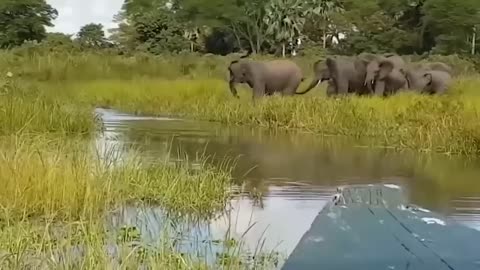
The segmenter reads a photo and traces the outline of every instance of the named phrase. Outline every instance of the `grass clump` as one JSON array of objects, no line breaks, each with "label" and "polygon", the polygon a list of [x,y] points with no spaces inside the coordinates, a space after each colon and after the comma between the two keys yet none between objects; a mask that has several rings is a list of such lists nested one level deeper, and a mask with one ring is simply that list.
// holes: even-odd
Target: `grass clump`
[{"label": "grass clump", "polygon": [[96,154],[92,146],[81,139],[69,138],[51,138],[44,136],[27,137],[26,135],[3,138],[0,145],[2,152],[0,156],[0,177],[3,187],[0,191],[0,220],[29,218],[34,217],[73,221],[96,217],[100,217],[106,212],[117,206],[132,202],[154,203],[179,213],[206,214],[223,208],[228,197],[229,173],[213,169],[202,163],[202,170],[191,171],[188,163],[174,167],[165,163],[146,163],[134,155],[127,158],[120,163]]},{"label": "grass clump", "polygon": [[20,82],[14,79],[0,80],[0,127],[0,135],[4,135],[22,133],[58,133],[66,135],[91,134],[95,131],[98,126],[95,118],[90,108],[86,106],[80,106],[76,104],[70,99],[64,98],[60,96],[48,96],[34,85]]}]

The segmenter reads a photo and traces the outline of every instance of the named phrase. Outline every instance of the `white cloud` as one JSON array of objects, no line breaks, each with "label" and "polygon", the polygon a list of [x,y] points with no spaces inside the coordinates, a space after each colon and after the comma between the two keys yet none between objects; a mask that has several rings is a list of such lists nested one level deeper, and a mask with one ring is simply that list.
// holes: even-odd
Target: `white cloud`
[{"label": "white cloud", "polygon": [[69,34],[75,34],[84,25],[90,23],[102,23],[105,27],[105,31],[109,28],[115,27],[115,25],[112,21],[114,15],[118,13],[122,5],[124,0],[46,0],[49,4],[56,8],[59,13],[58,17],[54,22],[55,26],[47,30],[53,32],[61,32]]}]

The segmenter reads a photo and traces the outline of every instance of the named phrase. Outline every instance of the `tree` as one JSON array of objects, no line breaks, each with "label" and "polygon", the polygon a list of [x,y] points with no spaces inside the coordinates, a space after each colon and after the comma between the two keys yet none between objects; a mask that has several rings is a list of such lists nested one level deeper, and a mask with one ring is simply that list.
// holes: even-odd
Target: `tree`
[{"label": "tree", "polygon": [[476,0],[466,0],[462,1],[446,0],[426,0],[423,9],[425,16],[425,24],[429,26],[436,35],[436,50],[441,53],[451,53],[455,52],[466,53],[475,53],[476,34],[480,21],[480,1]]},{"label": "tree", "polygon": [[110,35],[109,40],[113,43],[120,49],[128,51],[133,51],[139,45],[137,35],[135,29],[132,24],[129,20],[127,14],[125,10],[121,10],[119,13],[114,16],[114,21],[118,26],[117,28],[109,29]]},{"label": "tree", "polygon": [[2,0],[0,3],[0,48],[5,48],[22,45],[26,41],[34,41],[41,42],[46,36],[46,31],[45,27],[49,26],[53,26],[52,22],[58,15],[57,11],[43,0]]},{"label": "tree", "polygon": [[175,18],[173,13],[164,9],[160,9],[139,16],[135,16],[135,19],[133,25],[135,29],[137,39],[141,45],[142,48],[152,53],[157,54],[164,52],[178,52],[185,51],[190,49],[190,44],[189,40],[185,38],[184,33],[185,26]]},{"label": "tree", "polygon": [[194,22],[198,25],[203,25],[218,29],[227,30],[233,34],[237,42],[238,48],[243,48],[243,40],[247,43],[253,53],[261,52],[266,42],[266,32],[267,26],[264,22],[265,14],[265,0],[184,0],[179,2],[179,8],[184,20]]},{"label": "tree", "polygon": [[301,0],[273,0],[266,6],[266,13],[265,22],[268,26],[267,33],[273,35],[275,40],[282,43],[282,56],[285,57],[286,45],[288,42],[293,44],[295,38],[299,38],[302,32],[305,21],[304,17],[307,13],[306,7]]},{"label": "tree", "polygon": [[311,0],[307,2],[307,9],[309,17],[309,22],[312,23],[312,27],[322,29],[322,45],[325,50],[327,46],[327,40],[329,36],[332,38],[334,33],[331,33],[332,23],[331,18],[333,14],[343,12],[343,7],[341,3],[337,0]]},{"label": "tree", "polygon": [[107,45],[107,39],[106,39],[102,24],[97,24],[91,23],[86,25],[81,28],[77,35],[77,40],[83,47],[92,48],[105,48]]}]

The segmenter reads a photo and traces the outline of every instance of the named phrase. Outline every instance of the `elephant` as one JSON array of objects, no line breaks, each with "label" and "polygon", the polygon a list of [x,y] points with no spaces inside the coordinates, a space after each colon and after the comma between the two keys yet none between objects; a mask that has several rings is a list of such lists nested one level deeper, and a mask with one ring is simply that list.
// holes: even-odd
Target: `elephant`
[{"label": "elephant", "polygon": [[[344,95],[350,93],[355,93],[362,95],[366,93],[366,89],[363,84],[366,73],[366,70],[361,68],[364,66],[358,64],[357,61],[361,61],[357,58],[353,58],[349,59],[344,57],[327,57],[325,61],[317,61],[314,65],[314,70],[315,76],[310,85],[303,92],[295,93],[300,95],[308,92],[320,83],[324,81],[328,81],[327,96],[338,95],[336,94]],[[360,70],[356,68],[360,66]]]},{"label": "elephant", "polygon": [[444,94],[450,87],[452,82],[452,78],[451,74],[443,70],[428,70],[419,68],[421,69],[415,69],[404,72],[408,84],[408,88],[415,91],[432,95],[435,94]]},{"label": "elephant", "polygon": [[434,70],[443,71],[448,73],[451,75],[453,75],[453,69],[448,65],[442,62],[433,62],[431,63],[425,63],[421,65],[421,68],[428,70]]},{"label": "elephant", "polygon": [[319,84],[320,84],[324,81],[328,81],[327,92],[327,96],[331,96],[332,95],[336,92],[333,80],[331,79],[330,72],[324,61],[320,60],[318,60],[313,64],[314,78],[310,84],[307,88],[307,89],[302,92],[298,92],[295,94],[300,95],[302,95],[307,93],[314,88]]},{"label": "elephant", "polygon": [[394,93],[406,85],[406,80],[401,72],[405,67],[405,61],[400,56],[390,53],[382,55],[376,55],[368,54],[360,55],[360,61],[357,61],[357,68],[359,70],[366,70],[365,79],[363,83],[368,90],[369,94],[373,93],[378,96],[385,96]]},{"label": "elephant", "polygon": [[231,93],[234,97],[239,98],[235,85],[238,83],[246,83],[253,90],[253,94],[252,98],[255,99],[265,95],[272,95],[276,92],[278,92],[285,96],[290,96],[295,94],[298,87],[304,79],[302,71],[298,65],[289,60],[284,60],[258,61],[246,59],[241,59],[232,61],[228,68],[230,76],[229,85]]},{"label": "elephant", "polygon": [[368,55],[361,57],[361,61],[357,61],[358,64],[363,65],[363,67],[357,67],[357,69],[366,69],[366,74],[364,84],[367,88],[369,93],[373,93],[378,96],[384,96],[395,93],[406,85],[406,79],[402,72],[405,68],[406,64],[402,58],[395,54],[390,53],[382,55]]}]

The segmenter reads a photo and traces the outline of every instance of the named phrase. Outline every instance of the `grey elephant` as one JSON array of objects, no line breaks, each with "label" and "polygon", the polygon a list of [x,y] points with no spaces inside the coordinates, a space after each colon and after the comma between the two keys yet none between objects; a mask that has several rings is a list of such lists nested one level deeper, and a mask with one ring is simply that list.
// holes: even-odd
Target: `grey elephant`
[{"label": "grey elephant", "polygon": [[434,94],[444,94],[448,90],[452,83],[452,75],[444,70],[427,70],[421,68],[404,71],[404,75],[407,80],[408,88],[415,91],[422,93],[433,95]]},{"label": "grey elephant", "polygon": [[365,83],[369,90],[376,95],[387,95],[395,93],[405,85],[405,80],[403,75],[402,77],[402,71],[406,65],[405,61],[399,56],[395,54],[389,53],[371,60],[367,66],[367,74],[365,79]]},{"label": "grey elephant", "polygon": [[389,96],[394,94],[403,89],[408,89],[408,83],[407,79],[404,74],[403,68],[396,68],[394,63],[388,60],[384,60],[379,63],[379,68],[378,72],[375,77],[374,82],[374,92],[376,96]]},{"label": "grey elephant", "polygon": [[228,68],[230,76],[229,84],[230,90],[234,97],[239,98],[235,85],[238,83],[246,83],[253,90],[253,94],[252,98],[255,99],[265,95],[272,95],[276,92],[278,92],[285,96],[286,95],[294,95],[301,82],[304,80],[302,71],[298,65],[289,60],[284,60],[258,61],[246,59],[239,59],[231,62]]},{"label": "grey elephant", "polygon": [[[325,61],[317,61],[314,65],[314,78],[305,91],[295,94],[304,94],[308,92],[320,83],[324,81],[328,81],[327,96],[338,95],[338,94],[343,95],[350,93],[355,93],[361,95],[366,94],[366,88],[364,85],[364,81],[366,73],[366,69],[362,65],[357,63],[360,59],[356,58],[336,57],[327,57]],[[356,68],[360,66],[360,69]]]},{"label": "grey elephant", "polygon": [[298,92],[295,94],[302,95],[307,93],[318,85],[325,81],[329,82],[328,83],[327,90],[327,96],[330,96],[336,93],[335,85],[332,79],[331,80],[330,72],[327,66],[326,65],[325,61],[321,60],[317,60],[313,65],[314,77],[312,81],[307,88],[307,89],[302,92]]},{"label": "grey elephant", "polygon": [[368,88],[369,93],[373,93],[378,96],[383,96],[395,93],[406,85],[406,81],[402,71],[405,67],[405,61],[399,56],[395,54],[390,53],[382,55],[373,55],[369,54],[361,56],[360,57],[362,61],[356,62],[364,66],[362,67],[357,67],[357,69],[365,68],[366,74],[364,84]]},{"label": "grey elephant", "polygon": [[443,71],[448,73],[451,75],[453,75],[453,71],[452,67],[442,62],[433,62],[431,63],[423,63],[421,66],[422,69],[429,70],[434,70]]}]

